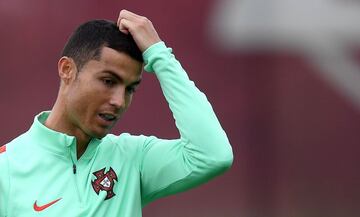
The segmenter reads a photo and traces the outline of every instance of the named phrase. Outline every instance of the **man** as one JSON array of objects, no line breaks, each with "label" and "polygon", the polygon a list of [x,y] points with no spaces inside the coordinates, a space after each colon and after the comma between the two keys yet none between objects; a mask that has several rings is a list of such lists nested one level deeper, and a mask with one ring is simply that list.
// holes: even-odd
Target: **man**
[{"label": "man", "polygon": [[[0,217],[25,216],[89,216],[106,216],[139,217],[143,206],[156,199],[188,189],[205,182],[229,168],[232,164],[233,156],[229,142],[204,94],[199,91],[170,51],[160,39],[151,22],[146,18],[125,10],[121,10],[117,24],[102,20],[90,21],[80,26],[70,38],[58,63],[58,70],[61,81],[58,97],[51,112],[43,112],[36,116],[30,130],[1,148],[0,161]],[[165,140],[150,136],[136,136],[124,133],[119,136],[108,134],[110,130],[129,106],[134,92],[141,80],[142,60],[146,71],[155,73],[175,119],[181,138],[173,140]]]}]

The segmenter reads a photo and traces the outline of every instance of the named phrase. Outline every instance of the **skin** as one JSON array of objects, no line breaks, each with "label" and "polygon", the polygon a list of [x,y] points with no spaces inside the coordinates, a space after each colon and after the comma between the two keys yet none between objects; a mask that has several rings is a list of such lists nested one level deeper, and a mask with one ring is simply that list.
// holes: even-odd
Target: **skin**
[{"label": "skin", "polygon": [[[93,138],[103,138],[112,128],[122,115],[127,109],[131,103],[133,92],[141,81],[142,64],[129,56],[107,47],[103,47],[101,51],[101,55],[99,60],[91,60],[86,63],[80,71],[77,71],[77,67],[72,59],[68,57],[62,57],[58,63],[58,71],[61,83],[57,99],[51,112],[45,124],[48,128],[76,137],[77,145],[77,157],[80,158],[85,151],[89,142]],[[139,48],[142,52],[155,43],[161,41],[151,22],[146,18],[126,10],[121,10],[119,16],[117,23],[120,31],[126,34],[131,34]],[[107,121],[100,115],[109,114],[113,115],[117,118],[112,121]]]},{"label": "skin", "polygon": [[153,44],[154,44],[161,41],[151,21],[146,18],[146,17],[138,15],[129,11],[125,10],[121,10],[118,17],[117,24],[119,28],[119,30],[126,34],[131,34],[140,50],[143,52],[149,47]]}]

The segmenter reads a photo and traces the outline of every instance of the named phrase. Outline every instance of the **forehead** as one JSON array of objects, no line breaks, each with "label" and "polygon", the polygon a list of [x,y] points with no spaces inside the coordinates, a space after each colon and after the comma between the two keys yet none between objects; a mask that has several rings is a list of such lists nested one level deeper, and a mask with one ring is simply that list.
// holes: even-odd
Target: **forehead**
[{"label": "forehead", "polygon": [[124,79],[133,80],[138,80],[141,76],[142,69],[143,65],[142,63],[134,59],[127,54],[115,50],[107,47],[103,47],[100,54],[100,58],[97,62],[99,67],[97,67],[99,71],[110,71],[116,74]]}]

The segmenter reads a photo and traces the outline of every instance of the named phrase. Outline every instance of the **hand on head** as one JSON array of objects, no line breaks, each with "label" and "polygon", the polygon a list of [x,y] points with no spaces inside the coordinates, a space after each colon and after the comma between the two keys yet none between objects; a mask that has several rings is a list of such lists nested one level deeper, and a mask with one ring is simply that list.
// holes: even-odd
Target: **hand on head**
[{"label": "hand on head", "polygon": [[151,21],[146,18],[146,17],[138,15],[129,11],[125,10],[121,10],[118,17],[117,24],[118,26],[120,31],[126,34],[131,34],[140,50],[143,52],[149,47],[154,44],[161,41]]}]

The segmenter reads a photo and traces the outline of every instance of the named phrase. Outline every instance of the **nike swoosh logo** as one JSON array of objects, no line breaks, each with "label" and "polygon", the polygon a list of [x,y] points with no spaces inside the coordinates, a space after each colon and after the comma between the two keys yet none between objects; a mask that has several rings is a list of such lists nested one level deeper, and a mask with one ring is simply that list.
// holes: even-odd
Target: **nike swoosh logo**
[{"label": "nike swoosh logo", "polygon": [[47,204],[40,206],[37,205],[37,201],[36,200],[33,206],[34,210],[38,212],[42,211],[46,209],[57,202],[63,198],[59,198],[59,199],[53,201]]}]

